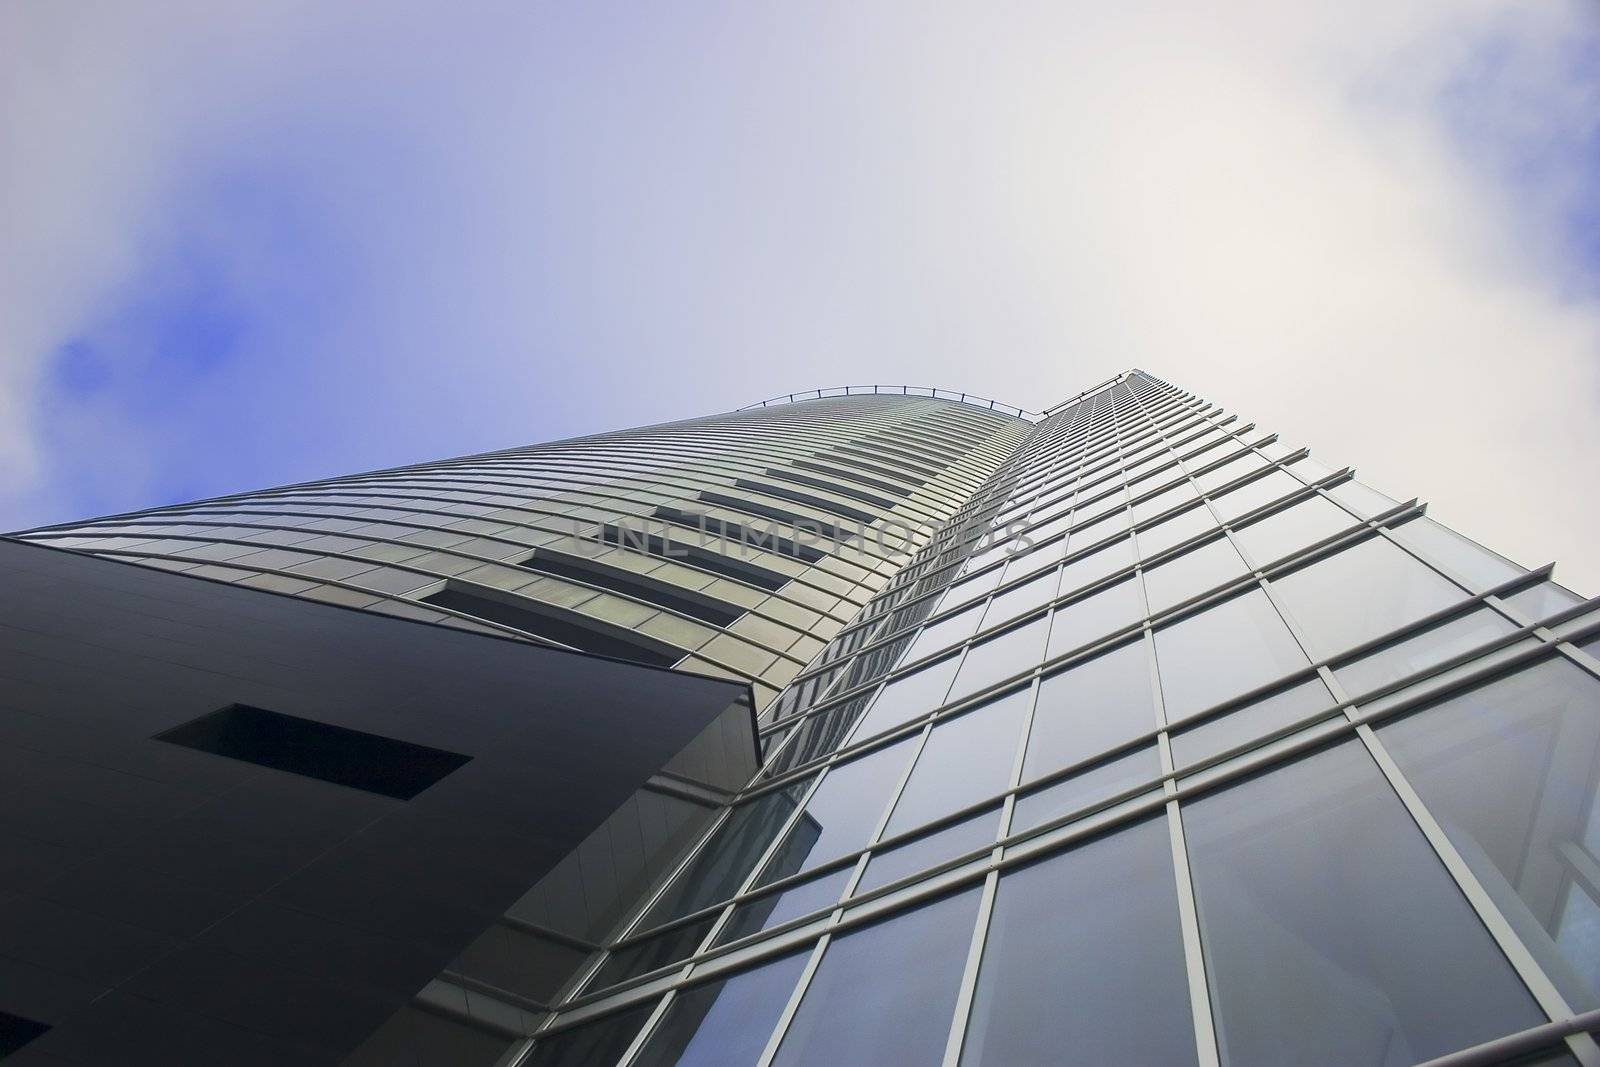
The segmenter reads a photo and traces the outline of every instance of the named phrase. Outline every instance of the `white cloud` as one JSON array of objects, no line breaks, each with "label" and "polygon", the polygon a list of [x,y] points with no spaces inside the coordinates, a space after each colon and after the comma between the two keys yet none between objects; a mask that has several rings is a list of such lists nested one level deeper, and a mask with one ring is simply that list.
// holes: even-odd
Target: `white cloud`
[{"label": "white cloud", "polygon": [[[827,11],[461,8],[387,8],[382,22],[316,7],[110,6],[92,16],[56,5],[10,5],[0,35],[27,61],[5,64],[10,116],[0,173],[0,235],[9,249],[0,295],[0,478],[19,518],[42,519],[62,443],[42,433],[38,383],[47,357],[148,269],[149,248],[192,214],[193,176],[218,168],[292,184],[357,275],[332,314],[286,314],[257,247],[212,234],[236,265],[262,350],[283,353],[272,383],[252,361],[217,387],[298,408],[298,426],[327,426],[322,473],[702,412],[797,388],[865,381],[941,384],[1039,407],[1125,366],[1138,365],[1256,419],[1395,495],[1433,500],[1435,515],[1528,564],[1555,559],[1580,591],[1600,590],[1600,558],[1588,545],[1600,508],[1585,490],[1600,452],[1598,264],[1582,262],[1569,241],[1571,220],[1594,203],[1600,73],[1573,58],[1600,33],[1586,4],[1399,3],[1060,6],[851,5]],[[134,481],[170,460],[157,430],[119,424]],[[266,454],[285,447],[249,410],[240,424]]]}]

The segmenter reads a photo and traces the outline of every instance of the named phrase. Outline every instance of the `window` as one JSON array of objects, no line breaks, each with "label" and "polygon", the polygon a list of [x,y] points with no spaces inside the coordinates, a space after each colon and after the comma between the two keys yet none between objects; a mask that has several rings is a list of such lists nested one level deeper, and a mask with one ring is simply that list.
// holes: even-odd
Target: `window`
[{"label": "window", "polygon": [[1600,925],[1595,920],[1600,906],[1600,738],[1600,681],[1564,660],[1551,659],[1450,698],[1378,729],[1380,739],[1473,871],[1575,1009],[1600,1008]]},{"label": "window", "polygon": [[1237,540],[1258,567],[1273,562],[1352,527],[1356,521],[1351,515],[1320,496],[1315,496],[1269,515],[1239,529],[1236,533]]},{"label": "window", "polygon": [[936,864],[994,842],[997,836],[1000,808],[994,807],[948,825],[873,855],[854,893],[859,895],[922,871]]},{"label": "window", "polygon": [[912,663],[927,655],[944,649],[971,636],[977,629],[983,610],[982,606],[976,606],[927,625],[919,632],[902,657],[902,663]]},{"label": "window", "polygon": [[992,627],[1046,604],[1055,596],[1058,575],[1052,570],[1042,575],[997,595],[991,600],[984,618],[983,627]]},{"label": "window", "polygon": [[539,1040],[530,1055],[522,1062],[528,1067],[612,1067],[627,1049],[654,1009],[653,1002],[641,1005]]},{"label": "window", "polygon": [[1384,646],[1378,650],[1336,668],[1336,673],[1349,694],[1360,694],[1408,676],[1475,648],[1496,637],[1513,631],[1515,627],[1501,616],[1489,609],[1481,609],[1436,625],[1419,634]]},{"label": "window", "polygon": [[631,1067],[745,1067],[758,1061],[807,961],[810,952],[798,952],[727,978],[686,989],[674,1000]]},{"label": "window", "polygon": [[1144,604],[1136,577],[1130,577],[1056,609],[1052,617],[1050,638],[1045,656],[1048,660],[1085,646],[1126,628],[1144,617]]},{"label": "window", "polygon": [[1048,616],[1044,616],[971,646],[951,688],[948,699],[954,701],[1038,665],[1041,661],[1046,634],[1050,624]]},{"label": "window", "polygon": [[815,867],[865,846],[899,781],[917,739],[913,736],[829,769],[762,875],[762,885]]},{"label": "window", "polygon": [[1426,517],[1417,517],[1393,529],[1395,539],[1432,561],[1436,561],[1464,579],[1473,590],[1481,591],[1500,584],[1525,573],[1523,569],[1485,548]]},{"label": "window", "polygon": [[1025,758],[1024,779],[1029,780],[1063,767],[1080,762],[1155,729],[1156,723],[1148,650],[1140,638],[1043,679]]},{"label": "window", "polygon": [[899,834],[1004,790],[1008,786],[1023,721],[1032,698],[1032,689],[1025,687],[955,718],[935,724],[914,766],[885,831],[887,835]]},{"label": "window", "polygon": [[729,920],[717,937],[716,944],[722,945],[764,930],[771,929],[791,920],[829,906],[838,901],[849,878],[853,873],[853,868],[845,867],[752,899],[736,906]]},{"label": "window", "polygon": [[1006,1067],[1019,1064],[1193,1064],[1197,1059],[1166,817],[1161,815],[1000,877],[960,1063]]},{"label": "window", "polygon": [[1207,507],[1199,505],[1155,525],[1140,531],[1136,534],[1142,558],[1148,559],[1202,532],[1216,527],[1216,521]]},{"label": "window", "polygon": [[471,760],[470,756],[236,703],[156,735],[156,739],[180,746],[408,801]]},{"label": "window", "polygon": [[958,893],[844,934],[829,945],[773,1060],[775,1067],[822,1064],[936,1064],[945,1046],[962,970],[971,941],[979,894],[975,889]]},{"label": "window", "polygon": [[1334,653],[1396,629],[1465,597],[1464,592],[1382,537],[1371,537],[1288,574],[1271,579],[1274,592],[1322,655]]},{"label": "window", "polygon": [[1265,594],[1257,588],[1155,631],[1155,640],[1167,720],[1174,721],[1284,675],[1308,662]]},{"label": "window", "polygon": [[1357,1067],[1422,1061],[1537,1024],[1544,1018],[1360,743],[1352,739],[1183,806],[1183,816],[1219,1042],[1229,1067],[1278,1067],[1283,1064]]},{"label": "window", "polygon": [[1238,553],[1225,538],[1218,538],[1144,571],[1150,613],[1156,614],[1181,602],[1245,574],[1246,568]]},{"label": "window", "polygon": [[1161,769],[1157,746],[1153,743],[1126,754],[1084,769],[1054,783],[1018,797],[1014,809],[1010,833],[1022,833],[1058,817],[1092,805],[1159,777]]},{"label": "window", "polygon": [[1195,764],[1243,743],[1257,739],[1279,728],[1321,711],[1331,710],[1333,702],[1327,687],[1318,679],[1313,679],[1249,702],[1238,708],[1172,734],[1171,743],[1175,766],[1182,767]]},{"label": "window", "polygon": [[856,739],[863,739],[927,714],[942,705],[960,661],[960,656],[951,656],[889,682],[880,692],[855,734]]}]

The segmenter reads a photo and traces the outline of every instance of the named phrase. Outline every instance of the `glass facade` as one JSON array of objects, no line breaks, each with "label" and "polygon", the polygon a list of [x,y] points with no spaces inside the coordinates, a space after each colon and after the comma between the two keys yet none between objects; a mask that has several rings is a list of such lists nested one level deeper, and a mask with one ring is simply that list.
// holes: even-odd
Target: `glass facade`
[{"label": "glass facade", "polygon": [[[560,513],[617,516],[620,500],[685,508],[686,492],[730,524],[797,512],[837,526],[853,512],[925,519],[896,551],[821,538],[813,561],[770,547],[749,560],[787,580],[775,590],[620,540],[598,559],[696,595],[701,617],[653,602],[674,628],[645,631],[681,652],[680,669],[730,672],[759,686],[764,766],[505,1052],[504,1064],[1157,1063],[1218,1065],[1575,1062],[1600,1067],[1600,908],[1600,607],[1553,583],[1549,568],[1525,570],[1233,415],[1140,371],[1128,371],[1029,422],[950,401],[884,395],[826,399],[35,533],[69,547],[285,580],[301,563],[260,568],[257,552],[382,561],[382,569],[497,587],[485,552]],[[319,495],[327,508],[411,508],[435,537],[394,536],[430,556],[425,565],[373,531],[396,516],[362,510],[314,527],[286,523]],[[648,604],[647,589],[545,574],[590,596],[575,606],[620,619]],[[483,504],[441,540],[437,517],[458,481]],[[426,600],[396,583],[377,610],[421,610]],[[506,499],[506,479],[536,481],[547,495]],[[707,621],[705,599],[742,611],[731,624]],[[329,589],[371,588],[331,570],[313,579]]]}]

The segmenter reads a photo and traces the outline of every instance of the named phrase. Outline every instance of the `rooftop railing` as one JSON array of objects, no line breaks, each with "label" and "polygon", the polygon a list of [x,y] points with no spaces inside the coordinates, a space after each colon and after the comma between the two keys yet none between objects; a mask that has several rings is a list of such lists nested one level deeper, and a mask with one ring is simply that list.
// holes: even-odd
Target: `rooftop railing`
[{"label": "rooftop railing", "polygon": [[782,395],[741,407],[741,411],[761,407],[820,399],[829,397],[871,394],[885,394],[919,396],[955,401],[1025,419],[1038,419],[1042,413],[971,394],[933,387],[902,385],[892,386],[870,385],[855,385],[815,389]]}]

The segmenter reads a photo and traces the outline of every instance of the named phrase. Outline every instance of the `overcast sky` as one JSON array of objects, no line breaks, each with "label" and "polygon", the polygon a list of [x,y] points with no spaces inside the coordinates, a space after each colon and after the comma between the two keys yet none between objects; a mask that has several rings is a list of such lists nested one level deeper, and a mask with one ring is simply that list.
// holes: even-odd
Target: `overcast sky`
[{"label": "overcast sky", "polygon": [[1399,498],[1422,497],[1435,517],[1588,593],[1600,592],[1600,189],[1600,4],[1462,0],[1128,4],[795,4],[275,3],[7,0],[0,21],[0,530],[711,412],[797,389],[849,383],[935,384],[1039,408],[1135,365],[1237,411]]}]

